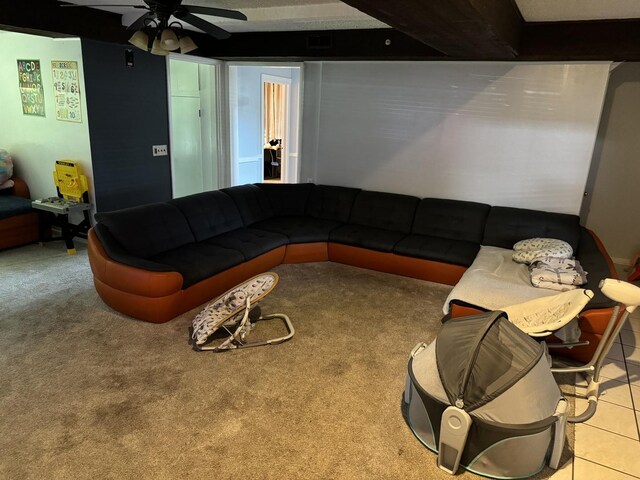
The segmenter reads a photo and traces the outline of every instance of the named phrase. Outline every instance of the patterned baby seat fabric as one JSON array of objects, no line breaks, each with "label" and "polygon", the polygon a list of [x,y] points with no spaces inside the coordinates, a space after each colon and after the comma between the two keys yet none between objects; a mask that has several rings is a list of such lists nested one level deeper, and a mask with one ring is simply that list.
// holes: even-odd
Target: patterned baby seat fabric
[{"label": "patterned baby seat fabric", "polygon": [[[236,331],[232,333],[227,342],[230,342],[239,338],[243,340],[247,332],[244,327],[247,321],[249,310],[262,299],[277,285],[279,278],[275,272],[268,272],[256,276],[231,289],[207,305],[194,319],[192,323],[193,329],[192,337],[196,345],[202,345],[206,343],[216,330],[226,324],[235,324],[239,321],[241,322]],[[245,317],[239,320],[241,316]]]}]

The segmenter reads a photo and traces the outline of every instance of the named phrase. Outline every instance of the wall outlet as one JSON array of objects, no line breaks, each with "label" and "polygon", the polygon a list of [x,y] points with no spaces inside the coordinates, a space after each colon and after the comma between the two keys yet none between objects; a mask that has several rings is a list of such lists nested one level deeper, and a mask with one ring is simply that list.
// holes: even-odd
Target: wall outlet
[{"label": "wall outlet", "polygon": [[168,154],[168,149],[167,145],[153,145],[152,148],[153,156],[167,156]]},{"label": "wall outlet", "polygon": [[313,183],[313,178],[309,177],[307,179],[307,183]]}]

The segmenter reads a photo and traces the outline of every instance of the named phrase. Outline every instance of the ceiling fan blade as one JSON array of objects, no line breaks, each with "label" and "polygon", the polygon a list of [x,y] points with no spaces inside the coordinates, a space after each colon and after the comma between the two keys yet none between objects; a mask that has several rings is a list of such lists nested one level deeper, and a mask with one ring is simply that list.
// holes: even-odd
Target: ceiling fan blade
[{"label": "ceiling fan blade", "polygon": [[80,4],[62,3],[58,5],[61,7],[124,7],[140,9],[148,9],[147,5],[142,5],[120,4]]},{"label": "ceiling fan blade", "polygon": [[247,19],[246,15],[238,11],[234,10],[223,9],[210,7],[190,5],[182,5],[181,9],[182,8],[186,9],[189,13],[210,15],[219,17],[246,21]]},{"label": "ceiling fan blade", "polygon": [[143,28],[147,25],[146,22],[149,19],[154,19],[156,15],[152,12],[147,12],[139,17],[132,23],[127,27],[127,30],[138,30]]},{"label": "ceiling fan blade", "polygon": [[190,24],[197,28],[202,30],[213,37],[217,39],[226,39],[230,37],[229,32],[206,21],[190,13],[183,11],[175,11],[174,16],[180,20]]}]

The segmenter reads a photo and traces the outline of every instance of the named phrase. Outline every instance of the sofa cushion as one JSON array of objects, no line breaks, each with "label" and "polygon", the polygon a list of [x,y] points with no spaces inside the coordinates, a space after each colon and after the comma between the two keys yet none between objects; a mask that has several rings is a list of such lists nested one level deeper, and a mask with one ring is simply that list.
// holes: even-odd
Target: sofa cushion
[{"label": "sofa cushion", "polygon": [[149,258],[162,252],[177,248],[196,241],[185,217],[176,206],[166,203],[156,203],[120,210],[96,214],[96,219],[107,228],[113,237],[126,253],[143,258]]},{"label": "sofa cushion", "polygon": [[309,195],[314,186],[312,183],[307,183],[303,184],[257,184],[257,186],[265,192],[269,200],[274,215],[279,216],[284,216],[295,215],[299,216],[304,215]]},{"label": "sofa cushion", "polygon": [[592,290],[595,296],[588,303],[587,308],[606,308],[615,306],[616,302],[612,301],[602,293],[599,287],[599,282],[604,279],[612,277],[606,258],[599,249],[596,242],[587,229],[581,227],[580,247],[575,256],[587,274],[587,284],[580,287]]},{"label": "sofa cushion", "polygon": [[324,242],[328,241],[330,232],[337,227],[344,224],[338,222],[302,216],[287,216],[285,217],[277,217],[261,222],[254,224],[253,227],[285,235],[290,243],[301,243]]},{"label": "sofa cushion", "polygon": [[396,244],[407,235],[403,233],[388,230],[360,225],[349,224],[337,228],[330,233],[329,240],[332,242],[355,246],[385,252],[391,252]]},{"label": "sofa cushion", "polygon": [[274,213],[266,193],[262,189],[255,185],[251,184],[237,186],[231,187],[220,190],[231,197],[239,210],[244,226],[248,226],[259,221],[272,217]]},{"label": "sofa cushion", "polygon": [[348,223],[408,234],[411,230],[412,225],[419,199],[416,197],[405,195],[381,192],[361,191],[355,199],[350,218]]},{"label": "sofa cushion", "polygon": [[196,240],[201,241],[216,235],[238,229],[243,226],[242,219],[238,210],[233,200],[226,194],[220,191],[211,191],[174,199],[169,202],[177,207],[183,214],[187,220]]},{"label": "sofa cushion", "polygon": [[485,227],[484,237],[482,243],[484,245],[512,249],[513,245],[522,240],[535,237],[556,238],[569,243],[575,252],[578,247],[580,239],[580,232],[579,217],[575,215],[548,212],[507,207],[492,207],[489,213]]},{"label": "sofa cushion", "polygon": [[320,185],[315,185],[310,193],[306,208],[306,215],[316,218],[344,223],[348,222],[353,204],[360,189],[354,188],[336,186]]},{"label": "sofa cushion", "polygon": [[253,228],[241,228],[236,230],[218,235],[204,241],[204,243],[240,251],[246,260],[252,259],[262,254],[279,247],[288,243],[287,237],[280,234]]},{"label": "sofa cushion", "polygon": [[32,207],[32,201],[21,197],[10,195],[0,196],[0,219],[8,218],[14,216],[33,212]]},{"label": "sofa cushion", "polygon": [[236,265],[244,262],[244,257],[239,251],[208,244],[204,243],[191,243],[171,250],[159,253],[148,260],[170,266],[183,275],[183,289],[187,288],[199,282]]},{"label": "sofa cushion", "polygon": [[421,235],[411,235],[397,242],[394,248],[394,253],[406,256],[447,263],[468,267],[472,264],[481,246],[477,243],[473,242]]},{"label": "sofa cushion", "polygon": [[412,228],[412,233],[447,239],[467,241],[480,244],[483,238],[485,223],[491,207],[487,204],[464,201],[430,198],[426,198],[421,200],[417,208]]}]

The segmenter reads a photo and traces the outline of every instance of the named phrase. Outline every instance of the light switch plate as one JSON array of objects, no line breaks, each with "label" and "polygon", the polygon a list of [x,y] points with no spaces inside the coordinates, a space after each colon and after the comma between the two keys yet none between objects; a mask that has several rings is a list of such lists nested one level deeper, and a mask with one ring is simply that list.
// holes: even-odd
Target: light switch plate
[{"label": "light switch plate", "polygon": [[168,154],[168,150],[167,145],[154,145],[152,146],[153,156],[167,156]]}]

